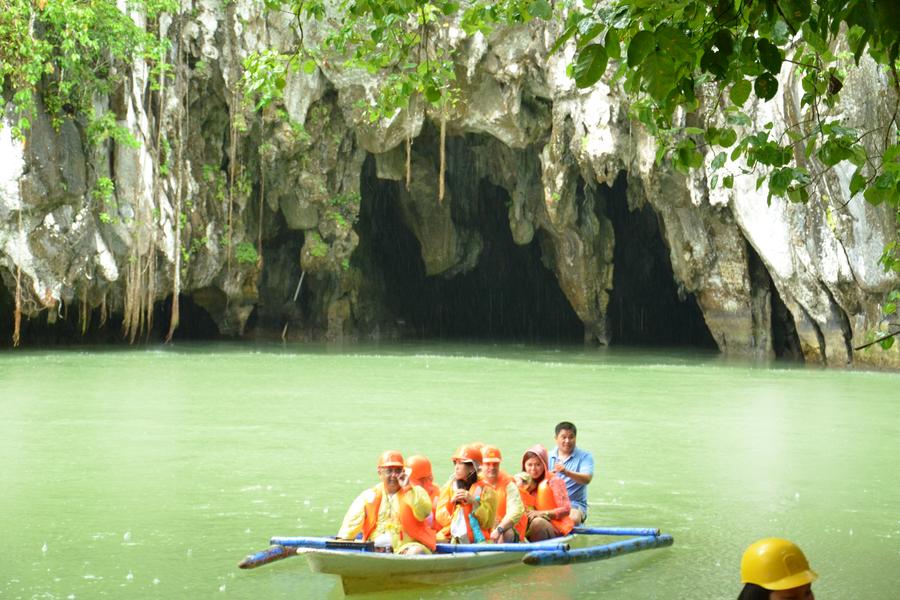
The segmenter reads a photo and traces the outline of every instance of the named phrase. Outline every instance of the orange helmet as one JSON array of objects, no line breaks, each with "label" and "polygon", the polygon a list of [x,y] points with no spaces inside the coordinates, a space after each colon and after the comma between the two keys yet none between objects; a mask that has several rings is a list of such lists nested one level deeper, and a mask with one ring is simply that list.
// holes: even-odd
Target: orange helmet
[{"label": "orange helmet", "polygon": [[453,462],[459,461],[464,462],[472,462],[476,467],[481,465],[482,458],[481,451],[472,445],[466,445],[459,447],[451,458]]},{"label": "orange helmet", "polygon": [[427,457],[420,455],[414,455],[407,458],[406,463],[406,467],[410,469],[409,478],[412,481],[419,481],[427,477],[432,477],[432,465]]},{"label": "orange helmet", "polygon": [[489,445],[485,445],[481,450],[483,463],[500,463],[502,458],[501,452],[497,447]]},{"label": "orange helmet", "polygon": [[378,467],[404,467],[404,460],[401,452],[394,450],[390,450],[382,453],[379,458],[378,463]]},{"label": "orange helmet", "polygon": [[474,447],[480,451],[487,445],[481,442],[473,442],[468,445]]}]

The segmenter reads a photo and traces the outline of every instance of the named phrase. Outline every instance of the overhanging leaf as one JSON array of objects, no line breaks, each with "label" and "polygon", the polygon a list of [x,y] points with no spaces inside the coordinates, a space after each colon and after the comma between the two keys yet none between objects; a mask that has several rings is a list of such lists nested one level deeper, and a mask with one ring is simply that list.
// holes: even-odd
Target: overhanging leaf
[{"label": "overhanging leaf", "polygon": [[546,20],[551,18],[552,14],[552,9],[547,0],[534,0],[528,10],[528,12],[534,17],[544,19]]},{"label": "overhanging leaf", "polygon": [[629,43],[627,53],[627,66],[634,67],[642,63],[647,56],[656,49],[656,41],[654,35],[648,31],[640,31],[634,35]]},{"label": "overhanging leaf", "polygon": [[608,56],[605,47],[599,44],[589,44],[578,53],[573,72],[574,77],[577,87],[582,88],[586,88],[592,86],[601,78],[605,71],[608,61]]},{"label": "overhanging leaf", "polygon": [[758,50],[761,64],[771,73],[777,75],[780,71],[783,60],[781,52],[772,42],[765,38],[760,38],[757,43]]},{"label": "overhanging leaf", "polygon": [[555,54],[577,31],[577,25],[572,25],[565,30],[554,43],[550,49],[548,54],[551,55]]},{"label": "overhanging leaf", "polygon": [[758,76],[754,84],[754,90],[757,96],[758,97],[763,100],[770,100],[776,95],[778,88],[778,82],[772,74],[768,72]]},{"label": "overhanging leaf", "polygon": [[732,86],[729,95],[735,106],[740,107],[744,104],[749,97],[752,88],[750,80],[741,79]]},{"label": "overhanging leaf", "polygon": [[620,59],[621,57],[620,41],[618,33],[615,28],[610,28],[607,32],[605,39],[605,45],[609,57],[615,59]]}]

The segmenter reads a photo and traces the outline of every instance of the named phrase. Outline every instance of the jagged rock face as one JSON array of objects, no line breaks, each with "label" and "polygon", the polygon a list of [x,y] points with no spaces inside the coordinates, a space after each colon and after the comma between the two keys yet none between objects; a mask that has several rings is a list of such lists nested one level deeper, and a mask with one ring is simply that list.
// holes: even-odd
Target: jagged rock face
[{"label": "jagged rock face", "polygon": [[[897,283],[877,265],[884,244],[897,236],[891,211],[848,197],[849,170],[840,165],[819,183],[809,205],[790,205],[756,187],[756,176],[740,176],[740,164],[725,165],[736,176],[734,189],[711,188],[704,169],[686,177],[655,161],[655,140],[627,117],[627,97],[602,83],[580,91],[564,73],[573,49],[545,59],[555,34],[539,22],[469,38],[450,32],[458,51],[459,104],[441,115],[419,100],[390,120],[372,125],[357,104],[371,98],[381,76],[325,65],[311,74],[291,73],[281,101],[257,113],[244,103],[238,91],[244,57],[263,48],[291,49],[298,39],[291,17],[273,13],[263,20],[252,2],[198,1],[181,18],[164,24],[178,56],[174,81],[159,94],[149,94],[146,67],[136,63],[122,87],[97,106],[110,109],[139,142],[137,147],[111,142],[88,147],[82,119],[68,120],[55,132],[44,114],[35,115],[27,147],[0,129],[0,274],[7,290],[21,289],[23,314],[30,316],[63,303],[108,308],[145,327],[153,305],[177,291],[207,310],[223,334],[242,334],[248,322],[296,337],[359,338],[397,332],[396,318],[384,309],[385,287],[354,227],[370,192],[359,183],[367,156],[374,156],[378,178],[397,181],[394,200],[404,225],[417,238],[426,275],[454,278],[475,269],[487,241],[470,220],[479,180],[488,181],[508,193],[508,222],[513,241],[523,246],[539,240],[543,260],[584,327],[586,339],[616,342],[608,321],[615,272],[637,266],[615,263],[616,232],[603,191],[625,172],[629,208],[654,211],[679,298],[694,298],[721,352],[766,358],[777,350],[775,339],[787,331],[807,359],[840,366],[854,361],[900,364],[900,352],[855,354],[851,351],[879,321],[881,296]],[[872,63],[865,60],[847,78],[840,109],[847,124],[865,129],[890,120],[889,90]],[[773,102],[757,107],[756,121],[781,127],[796,111],[796,91],[789,88]],[[441,163],[438,131],[443,121],[447,136],[444,199],[439,198]],[[104,177],[116,185],[112,196],[98,193]],[[303,32],[312,41],[322,35],[308,23]]]}]

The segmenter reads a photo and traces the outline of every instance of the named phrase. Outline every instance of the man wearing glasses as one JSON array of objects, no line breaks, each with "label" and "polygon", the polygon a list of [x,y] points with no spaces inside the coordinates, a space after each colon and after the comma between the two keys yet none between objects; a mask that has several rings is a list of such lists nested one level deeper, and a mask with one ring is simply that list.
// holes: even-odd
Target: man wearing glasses
[{"label": "man wearing glasses", "polygon": [[[379,456],[377,472],[381,482],[374,487],[364,491],[352,503],[345,516],[337,536],[338,539],[354,540],[358,537],[364,541],[376,541],[376,546],[400,554],[424,554],[435,550],[435,532],[426,522],[432,511],[432,500],[423,487],[408,484],[408,474],[404,469],[404,460],[400,451],[386,451]],[[389,545],[380,542],[389,539]]]}]

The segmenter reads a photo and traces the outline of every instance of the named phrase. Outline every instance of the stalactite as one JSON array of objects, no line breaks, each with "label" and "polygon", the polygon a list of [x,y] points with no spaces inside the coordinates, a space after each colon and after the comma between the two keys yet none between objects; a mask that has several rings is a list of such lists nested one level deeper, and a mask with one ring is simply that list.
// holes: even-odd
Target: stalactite
[{"label": "stalactite", "polygon": [[439,151],[440,155],[439,176],[439,192],[438,197],[439,203],[443,201],[445,193],[445,182],[446,154],[445,150],[446,146],[446,113],[442,104],[440,127],[440,147]]},{"label": "stalactite", "polygon": [[[174,252],[173,281],[172,302],[169,327],[165,339],[165,343],[170,343],[179,324],[180,318],[181,267],[182,253],[182,219],[184,183],[183,151],[185,130],[188,129],[190,103],[188,99],[190,80],[185,85],[185,105],[183,118],[179,120],[177,136],[176,169],[176,186],[175,229]],[[179,91],[179,79],[183,74],[183,54],[180,47],[176,49],[177,57],[175,74],[176,78],[175,87]],[[181,27],[179,27],[179,33],[176,39],[181,40]]]},{"label": "stalactite", "polygon": [[82,291],[80,307],[79,308],[79,319],[81,327],[81,336],[85,335],[90,323],[91,313],[88,302],[87,291],[86,286]]},{"label": "stalactite", "polygon": [[157,254],[156,237],[157,227],[152,228],[152,234],[147,263],[147,273],[143,306],[144,312],[143,327],[142,331],[145,332],[148,338],[153,326],[153,314],[154,302],[156,294],[156,276]]},{"label": "stalactite", "polygon": [[263,224],[263,216],[265,189],[266,176],[263,157],[260,154],[260,187],[258,207],[257,257],[257,269],[261,271],[263,264],[262,234]]},{"label": "stalactite", "polygon": [[406,162],[405,167],[406,169],[405,186],[406,191],[410,191],[411,181],[411,145],[412,147],[411,135],[407,135],[405,142],[406,150]]},{"label": "stalactite", "polygon": [[[20,342],[22,310],[21,291],[21,252],[16,261],[16,285],[15,300],[14,323],[14,328],[12,338],[13,346],[18,347]],[[22,222],[21,215],[21,206],[18,215],[18,229],[19,241],[21,242],[23,238]]]},{"label": "stalactite", "polygon": [[140,254],[136,251],[140,244],[140,229],[138,229],[135,247],[129,261],[126,276],[123,316],[123,336],[129,340],[129,343],[133,343],[137,333],[138,319],[138,315],[140,311],[138,295],[137,293],[140,268]]},{"label": "stalactite", "polygon": [[22,315],[21,306],[21,268],[17,263],[16,272],[16,286],[15,301],[14,324],[14,328],[12,338],[13,346],[18,347],[20,343],[21,325],[21,319]]},{"label": "stalactite", "polygon": [[407,192],[411,190],[411,161],[413,130],[413,119],[416,97],[412,96],[409,101],[408,107],[407,124],[406,122],[407,133],[405,141],[406,156],[405,171],[405,188]]},{"label": "stalactite", "polygon": [[230,127],[229,164],[229,183],[227,217],[226,269],[229,274],[231,270],[233,231],[233,221],[234,189],[237,166],[237,137],[238,131],[237,122],[235,114],[239,102],[237,89],[232,96]]},{"label": "stalactite", "polygon": [[105,291],[101,300],[100,311],[100,321],[98,327],[101,328],[105,325],[108,317],[107,295]]}]

